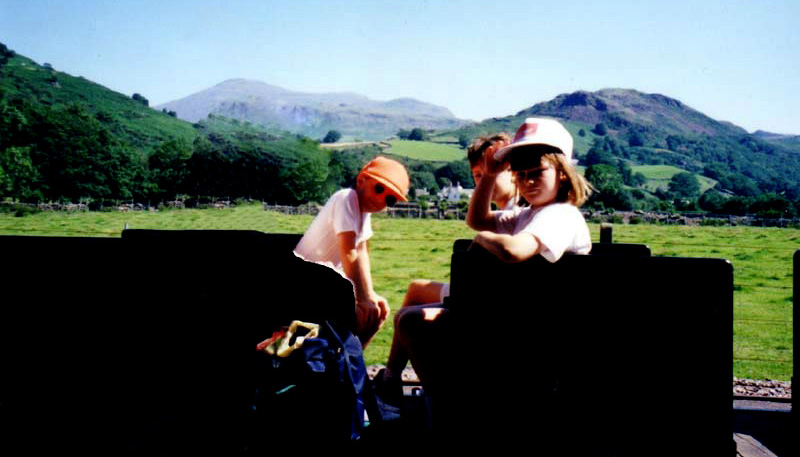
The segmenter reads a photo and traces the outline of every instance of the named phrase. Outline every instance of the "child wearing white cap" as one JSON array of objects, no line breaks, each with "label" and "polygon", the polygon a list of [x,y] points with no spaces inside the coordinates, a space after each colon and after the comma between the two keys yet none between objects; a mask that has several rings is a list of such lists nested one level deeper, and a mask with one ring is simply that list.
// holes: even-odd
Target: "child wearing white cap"
[{"label": "child wearing white cap", "polygon": [[[539,254],[554,263],[566,252],[586,254],[592,249],[589,229],[578,207],[586,200],[591,192],[590,184],[577,172],[572,163],[572,137],[561,124],[554,120],[541,118],[528,118],[518,130],[511,145],[506,139],[492,142],[483,154],[484,166],[471,200],[466,223],[478,232],[473,241],[506,262],[520,262]],[[447,338],[449,310],[438,304],[405,307],[399,311],[395,319],[395,334],[392,350],[395,360],[391,356],[385,372],[376,377],[374,389],[378,412],[384,418],[398,418],[399,374],[387,371],[398,361],[401,368],[407,358],[411,360],[416,373],[426,388],[430,387],[432,375],[429,370],[437,367],[447,355],[439,351],[443,338]],[[499,176],[510,168],[513,174],[517,192],[530,206],[515,206],[507,210],[492,211],[490,206]]]},{"label": "child wearing white cap", "polygon": [[[576,170],[572,162],[572,137],[558,121],[544,118],[529,118],[520,126],[511,145],[497,145],[485,154],[485,175],[473,193],[467,217],[467,224],[478,232],[473,241],[503,260],[509,262],[520,262],[540,254],[551,262],[555,262],[566,252],[586,254],[591,250],[591,241],[588,227],[578,207],[585,202],[591,192],[591,186]],[[497,174],[510,167],[520,194],[531,206],[508,211],[492,211],[490,205],[492,187]]]}]

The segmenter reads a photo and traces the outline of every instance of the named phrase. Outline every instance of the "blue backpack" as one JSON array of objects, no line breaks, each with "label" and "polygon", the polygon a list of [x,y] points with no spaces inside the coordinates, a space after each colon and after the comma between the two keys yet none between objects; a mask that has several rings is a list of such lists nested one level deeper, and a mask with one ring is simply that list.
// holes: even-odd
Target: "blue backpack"
[{"label": "blue backpack", "polygon": [[318,336],[305,338],[301,346],[284,358],[257,351],[257,385],[253,403],[254,417],[250,450],[257,454],[274,452],[276,448],[292,447],[297,450],[309,445],[349,446],[361,439],[364,429],[365,395],[367,391],[367,373],[360,341],[348,330],[330,321],[320,324]]}]

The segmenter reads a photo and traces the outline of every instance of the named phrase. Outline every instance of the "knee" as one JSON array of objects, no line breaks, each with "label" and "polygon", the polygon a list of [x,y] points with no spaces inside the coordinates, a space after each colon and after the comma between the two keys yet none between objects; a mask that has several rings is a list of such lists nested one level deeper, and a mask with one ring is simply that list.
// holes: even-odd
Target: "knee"
[{"label": "knee", "polygon": [[406,294],[406,301],[413,300],[415,301],[422,293],[431,282],[431,281],[420,279],[414,279],[408,286]]},{"label": "knee", "polygon": [[442,285],[441,283],[423,279],[415,279],[409,284],[403,304],[403,307],[425,304],[440,302],[440,297]]},{"label": "knee", "polygon": [[417,320],[419,314],[418,310],[412,307],[406,307],[402,308],[395,313],[393,320],[395,331],[400,331],[402,332],[408,330],[409,327],[413,325],[413,321]]}]

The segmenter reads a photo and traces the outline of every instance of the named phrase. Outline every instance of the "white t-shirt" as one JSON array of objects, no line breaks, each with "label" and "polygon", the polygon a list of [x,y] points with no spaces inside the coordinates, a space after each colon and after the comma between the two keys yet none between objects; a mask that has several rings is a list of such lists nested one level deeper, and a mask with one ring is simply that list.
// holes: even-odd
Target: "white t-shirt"
[{"label": "white t-shirt", "polygon": [[514,235],[521,233],[528,233],[534,235],[542,245],[541,255],[551,262],[556,262],[566,252],[581,254],[589,254],[592,245],[589,229],[582,214],[576,206],[566,203],[555,203],[540,208],[518,207],[508,211],[500,211],[494,213],[496,224],[496,233]]},{"label": "white t-shirt", "polygon": [[351,231],[356,233],[356,245],[367,240],[373,236],[371,225],[370,213],[364,213],[360,211],[357,192],[353,189],[341,189],[332,195],[306,231],[303,237],[294,250],[295,254],[305,260],[327,265],[343,273],[342,262],[339,252],[337,234]]}]

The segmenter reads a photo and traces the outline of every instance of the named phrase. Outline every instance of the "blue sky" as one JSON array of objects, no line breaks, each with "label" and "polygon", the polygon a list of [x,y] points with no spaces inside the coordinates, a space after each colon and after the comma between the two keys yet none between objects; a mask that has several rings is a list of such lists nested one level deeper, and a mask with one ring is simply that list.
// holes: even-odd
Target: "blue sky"
[{"label": "blue sky", "polygon": [[800,134],[800,2],[792,0],[668,1],[527,1],[407,0],[403,1],[241,0],[213,1],[170,0],[104,1],[88,0],[0,0],[0,42],[40,63],[49,63],[58,70],[84,77],[124,94],[141,93],[154,105],[186,96],[231,78],[248,78],[302,92],[356,92],[377,100],[411,97],[449,108],[457,117],[477,120],[511,114],[562,93],[616,87],[668,95],[716,119],[730,121],[750,131],[759,129],[780,133]]}]

